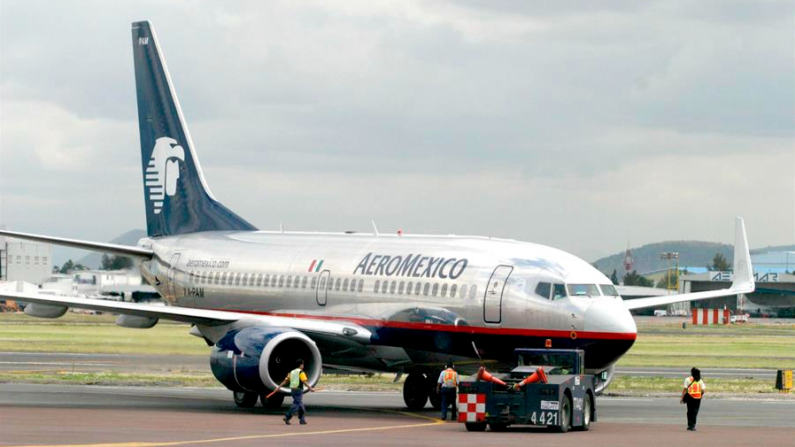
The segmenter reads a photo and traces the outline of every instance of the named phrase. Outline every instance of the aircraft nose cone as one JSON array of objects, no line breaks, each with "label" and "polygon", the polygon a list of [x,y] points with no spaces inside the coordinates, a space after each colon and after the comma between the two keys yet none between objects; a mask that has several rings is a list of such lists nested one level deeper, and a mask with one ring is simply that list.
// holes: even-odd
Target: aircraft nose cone
[{"label": "aircraft nose cone", "polygon": [[626,307],[621,299],[607,299],[594,302],[588,309],[585,314],[585,331],[592,332],[603,332],[629,334],[637,334],[637,328],[634,319]]}]

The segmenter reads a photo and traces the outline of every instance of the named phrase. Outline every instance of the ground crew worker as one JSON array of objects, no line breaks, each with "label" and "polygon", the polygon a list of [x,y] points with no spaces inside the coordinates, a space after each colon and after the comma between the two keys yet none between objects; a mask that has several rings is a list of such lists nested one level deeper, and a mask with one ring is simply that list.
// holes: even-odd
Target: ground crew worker
[{"label": "ground crew worker", "polygon": [[437,393],[441,393],[441,420],[446,420],[447,410],[449,405],[452,405],[451,420],[456,422],[457,418],[457,408],[456,393],[458,382],[458,374],[455,370],[452,361],[448,361],[445,370],[441,372],[437,382]]},{"label": "ground crew worker", "polygon": [[687,430],[692,431],[696,431],[696,425],[697,417],[700,407],[701,401],[705,392],[705,385],[701,378],[700,370],[695,367],[691,369],[691,376],[685,379],[680,403],[687,405]]},{"label": "ground crew worker", "polygon": [[306,411],[303,401],[303,395],[304,393],[303,386],[306,386],[309,392],[314,391],[309,383],[305,372],[303,371],[304,367],[304,361],[299,358],[296,362],[296,368],[290,372],[284,380],[279,386],[284,386],[289,383],[293,403],[283,419],[286,425],[290,425],[290,420],[297,411],[299,419],[301,425],[306,425],[305,415]]}]

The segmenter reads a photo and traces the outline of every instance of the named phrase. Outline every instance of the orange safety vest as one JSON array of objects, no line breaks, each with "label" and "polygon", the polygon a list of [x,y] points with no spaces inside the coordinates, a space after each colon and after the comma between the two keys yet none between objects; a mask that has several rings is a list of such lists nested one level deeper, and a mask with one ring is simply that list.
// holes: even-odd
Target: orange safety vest
[{"label": "orange safety vest", "polygon": [[702,389],[700,381],[694,381],[692,377],[689,377],[690,383],[687,388],[687,392],[692,398],[696,399],[700,399],[702,396]]},{"label": "orange safety vest", "polygon": [[457,374],[455,370],[449,368],[444,371],[443,382],[443,387],[457,387]]}]

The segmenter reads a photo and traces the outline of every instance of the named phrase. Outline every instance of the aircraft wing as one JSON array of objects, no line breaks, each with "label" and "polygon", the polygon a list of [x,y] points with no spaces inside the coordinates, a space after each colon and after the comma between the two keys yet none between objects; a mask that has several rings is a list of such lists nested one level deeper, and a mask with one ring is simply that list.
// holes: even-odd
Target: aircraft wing
[{"label": "aircraft wing", "polygon": [[148,260],[154,258],[154,251],[142,248],[115,244],[94,242],[40,235],[0,230],[0,236],[5,236],[18,239],[55,244],[74,248],[104,252],[127,257]]},{"label": "aircraft wing", "polygon": [[754,292],[755,284],[743,218],[736,217],[735,224],[734,263],[733,267],[734,279],[730,287],[725,289],[681,294],[676,295],[625,300],[625,304],[628,309],[639,309],[684,302],[695,301],[728,296]]},{"label": "aircraft wing", "polygon": [[33,293],[0,292],[0,299],[12,300],[43,305],[61,309],[70,307],[151,318],[164,319],[208,326],[218,326],[237,322],[293,329],[310,334],[315,334],[355,341],[364,344],[370,344],[372,333],[362,326],[342,321],[326,321],[307,318],[297,318],[249,314],[245,313],[145,304],[120,302],[95,299],[57,296]]}]

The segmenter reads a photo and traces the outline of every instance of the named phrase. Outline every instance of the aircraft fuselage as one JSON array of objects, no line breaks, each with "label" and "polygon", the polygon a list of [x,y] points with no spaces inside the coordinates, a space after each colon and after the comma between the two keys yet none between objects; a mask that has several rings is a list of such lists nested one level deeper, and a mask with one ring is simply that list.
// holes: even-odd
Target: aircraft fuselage
[{"label": "aircraft fuselage", "polygon": [[[542,347],[548,338],[556,348],[581,348],[586,350],[586,368],[595,371],[607,368],[631,347],[637,335],[634,321],[618,296],[605,296],[611,281],[583,260],[557,249],[524,242],[477,237],[263,232],[207,232],[143,240],[138,245],[155,250],[156,259],[142,264],[142,272],[169,304],[186,307],[353,322],[373,331],[373,343],[367,352],[324,352],[324,365],[399,372],[423,365],[437,365],[452,357],[509,362],[516,347]],[[576,285],[595,286],[576,296],[569,287]],[[558,296],[549,290],[558,284]],[[563,287],[569,291],[560,296]]]}]

